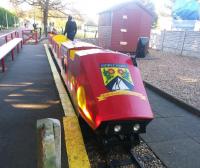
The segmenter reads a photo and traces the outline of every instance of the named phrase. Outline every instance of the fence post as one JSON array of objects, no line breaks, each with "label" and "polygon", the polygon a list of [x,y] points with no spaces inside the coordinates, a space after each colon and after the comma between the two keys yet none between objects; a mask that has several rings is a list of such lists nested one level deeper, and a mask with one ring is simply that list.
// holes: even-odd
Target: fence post
[{"label": "fence post", "polygon": [[95,34],[95,39],[97,37],[97,33],[98,31],[96,29]]},{"label": "fence post", "polygon": [[84,38],[86,38],[86,29],[84,29]]},{"label": "fence post", "polygon": [[186,35],[186,31],[184,31],[184,36],[182,45],[181,50],[181,57],[183,52],[184,46]]},{"label": "fence post", "polygon": [[38,42],[38,38],[37,31],[33,32],[35,33],[35,44],[39,43]]},{"label": "fence post", "polygon": [[8,38],[6,34],[5,38],[6,44],[8,42]]},{"label": "fence post", "polygon": [[22,31],[22,34],[23,44],[25,44],[24,33],[23,29]]},{"label": "fence post", "polygon": [[15,35],[18,39],[19,37],[19,32],[17,30]]},{"label": "fence post", "polygon": [[163,53],[163,51],[164,43],[163,45],[164,42],[166,29],[165,31],[164,29],[163,34],[162,42],[161,49]]}]

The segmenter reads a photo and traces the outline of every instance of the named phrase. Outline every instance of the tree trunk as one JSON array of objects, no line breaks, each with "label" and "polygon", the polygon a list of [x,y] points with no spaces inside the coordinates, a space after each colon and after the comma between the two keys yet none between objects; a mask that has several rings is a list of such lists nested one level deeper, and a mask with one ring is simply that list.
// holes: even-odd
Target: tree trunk
[{"label": "tree trunk", "polygon": [[44,31],[45,37],[47,37],[47,28],[48,16],[46,11],[43,11],[43,17]]},{"label": "tree trunk", "polygon": [[49,7],[49,0],[46,0],[45,3],[44,9],[43,12],[43,17],[44,31],[45,37],[47,37],[47,31],[48,17],[48,13],[49,9],[48,11]]}]

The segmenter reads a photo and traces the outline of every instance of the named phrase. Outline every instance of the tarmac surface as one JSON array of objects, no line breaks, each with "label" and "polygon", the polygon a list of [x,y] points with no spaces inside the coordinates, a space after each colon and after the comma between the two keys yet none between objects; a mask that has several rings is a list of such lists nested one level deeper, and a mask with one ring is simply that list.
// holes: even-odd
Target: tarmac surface
[{"label": "tarmac surface", "polygon": [[[62,120],[64,113],[59,99],[57,90],[52,76],[50,68],[43,45],[24,45],[19,54],[15,54],[15,59],[12,63],[10,60],[10,55],[6,61],[7,68],[5,73],[0,72],[0,143],[0,168],[37,168],[37,152],[36,121],[43,118],[58,118],[62,124]],[[67,167],[67,158],[64,143],[64,138],[62,137],[62,168]],[[63,136],[63,127],[62,129],[62,134]]]},{"label": "tarmac surface", "polygon": [[148,97],[153,111],[155,115],[155,119],[147,126],[147,133],[141,136],[148,145],[167,167],[172,168],[200,168],[200,158],[199,160],[200,152],[200,117],[194,115],[173,103],[162,97],[157,94],[151,90],[147,89]]}]

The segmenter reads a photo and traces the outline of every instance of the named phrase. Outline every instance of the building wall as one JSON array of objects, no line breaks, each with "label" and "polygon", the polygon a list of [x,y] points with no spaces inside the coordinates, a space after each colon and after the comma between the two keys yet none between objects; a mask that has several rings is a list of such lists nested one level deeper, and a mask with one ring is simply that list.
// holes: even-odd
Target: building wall
[{"label": "building wall", "polygon": [[111,47],[110,48],[111,44],[111,31],[112,27],[110,26],[99,26],[98,29],[98,44],[99,46],[104,48],[106,49],[110,49]]},{"label": "building wall", "polygon": [[136,50],[138,39],[140,36],[144,36],[148,37],[150,36],[150,32],[152,21],[152,16],[145,10],[136,4],[134,3],[129,3],[127,6],[127,4],[118,8],[113,9],[112,12],[105,12],[100,14],[99,19],[98,33],[99,41],[99,45],[102,47],[111,49],[116,51],[129,52],[135,52]]},{"label": "building wall", "polygon": [[103,12],[105,13],[101,13],[99,17],[98,32],[98,42],[99,46],[100,46],[106,49],[109,49],[111,45],[111,33],[112,25],[111,27],[112,21],[112,19],[111,12]]},{"label": "building wall", "polygon": [[[149,37],[150,35],[150,31],[152,20],[152,16],[147,12],[143,9],[134,3],[130,3],[130,5],[128,6],[124,6],[123,8],[116,10],[113,11],[112,24],[111,46],[111,49],[114,50],[128,52],[135,52],[136,50],[138,38],[141,36],[144,36]],[[123,32],[124,29],[127,32]]]}]

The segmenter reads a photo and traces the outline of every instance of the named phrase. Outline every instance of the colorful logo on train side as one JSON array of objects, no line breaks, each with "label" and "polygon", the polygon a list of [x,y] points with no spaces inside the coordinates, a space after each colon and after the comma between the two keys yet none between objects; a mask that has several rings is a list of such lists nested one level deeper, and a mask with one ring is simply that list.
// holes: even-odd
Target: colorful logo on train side
[{"label": "colorful logo on train side", "polygon": [[101,64],[100,66],[103,79],[104,83],[104,84],[109,91],[129,90],[133,90],[134,86],[133,80],[132,79],[127,65],[125,64]]},{"label": "colorful logo on train side", "polygon": [[146,99],[146,97],[141,93],[133,91],[134,87],[134,84],[130,74],[130,72],[127,65],[125,64],[101,64],[100,66],[103,79],[105,87],[110,91],[105,93],[100,94],[97,98],[98,101],[103,101],[110,97],[124,95],[128,96],[132,96],[140,98],[140,99],[145,101]]}]

